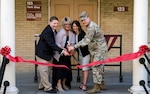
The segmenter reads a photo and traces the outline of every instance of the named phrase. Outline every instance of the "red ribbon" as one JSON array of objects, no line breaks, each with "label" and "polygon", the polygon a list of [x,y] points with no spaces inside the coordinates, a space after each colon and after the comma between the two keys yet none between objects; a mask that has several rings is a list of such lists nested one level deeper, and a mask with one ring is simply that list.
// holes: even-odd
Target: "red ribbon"
[{"label": "red ribbon", "polygon": [[[143,45],[139,47],[139,51],[138,51],[134,53],[125,54],[114,58],[109,58],[105,60],[101,61],[98,61],[92,62],[88,64],[81,66],[83,65],[77,65],[78,68],[81,68],[87,66],[94,66],[107,63],[118,62],[124,61],[131,60],[135,59],[143,55],[147,52],[150,51],[150,48],[147,47],[149,46]],[[7,46],[6,46],[0,50],[0,54],[4,55],[3,56],[5,55],[10,61],[15,62],[28,62],[34,64],[47,66],[56,67],[63,67],[68,69],[68,67],[64,65],[57,65],[50,63],[39,62],[32,60],[25,60],[19,56],[14,57],[10,55],[10,53],[11,49]]]},{"label": "red ribbon", "polygon": [[135,59],[143,55],[147,52],[150,51],[150,48],[147,47],[149,46],[143,45],[139,47],[139,51],[138,51],[134,53],[125,54],[114,58],[109,58],[105,60],[101,61],[97,61],[89,63],[90,64],[82,65],[77,65],[78,68],[81,68],[87,66],[94,66],[107,63],[118,62],[124,61],[131,60]]},{"label": "red ribbon", "polygon": [[24,60],[22,57],[18,56],[14,57],[10,55],[10,53],[11,49],[7,46],[3,47],[0,51],[0,55],[1,53],[2,55],[7,57],[10,61],[18,63],[16,62],[26,62],[34,64],[47,66],[56,67],[63,67],[69,69],[67,66],[63,65],[58,65],[51,63],[38,62],[33,60]]}]

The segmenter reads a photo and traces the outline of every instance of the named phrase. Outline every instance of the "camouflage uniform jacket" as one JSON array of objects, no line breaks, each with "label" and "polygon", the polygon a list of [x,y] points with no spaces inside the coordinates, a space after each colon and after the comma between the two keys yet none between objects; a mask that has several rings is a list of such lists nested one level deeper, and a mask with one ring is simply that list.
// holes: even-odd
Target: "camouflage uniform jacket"
[{"label": "camouflage uniform jacket", "polygon": [[91,55],[97,54],[101,52],[102,51],[108,52],[107,51],[107,44],[105,38],[98,25],[92,21],[90,21],[90,22],[86,29],[86,34],[84,38],[79,42],[75,45],[73,46],[76,48],[80,48],[78,47],[88,45],[90,53],[91,53]]}]

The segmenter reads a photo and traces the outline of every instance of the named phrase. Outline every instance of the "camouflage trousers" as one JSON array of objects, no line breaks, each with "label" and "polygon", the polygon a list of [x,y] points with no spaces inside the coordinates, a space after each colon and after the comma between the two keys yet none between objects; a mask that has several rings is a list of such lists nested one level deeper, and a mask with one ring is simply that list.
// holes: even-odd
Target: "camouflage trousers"
[{"label": "camouflage trousers", "polygon": [[93,66],[92,68],[93,78],[93,82],[97,84],[101,84],[102,81],[104,81],[104,65],[100,65],[96,66]]},{"label": "camouflage trousers", "polygon": [[[102,81],[104,81],[104,66],[102,63],[101,65],[93,66],[92,67],[93,78],[93,82],[97,84],[101,84]],[[106,51],[100,51],[102,52],[98,52],[100,53],[98,54],[93,55],[93,61],[101,61],[106,59]]]}]

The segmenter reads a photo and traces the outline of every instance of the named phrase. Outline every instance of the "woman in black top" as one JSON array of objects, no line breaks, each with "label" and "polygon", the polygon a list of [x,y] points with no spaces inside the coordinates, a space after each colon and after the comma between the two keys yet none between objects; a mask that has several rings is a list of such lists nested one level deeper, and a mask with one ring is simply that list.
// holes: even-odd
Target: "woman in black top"
[{"label": "woman in black top", "polygon": [[[81,47],[75,50],[77,50],[77,51],[80,64],[83,65],[88,64],[90,61],[90,54],[88,50],[88,46],[83,46],[85,47]],[[78,43],[81,39],[82,41],[82,39],[85,35],[85,33],[82,28],[79,22],[80,21],[74,20],[72,23],[71,27],[73,31],[74,33],[75,31],[76,37],[76,43]],[[88,73],[89,67],[83,67],[82,70],[82,83],[79,88],[84,91],[86,91],[87,87],[86,86],[88,77]]]}]

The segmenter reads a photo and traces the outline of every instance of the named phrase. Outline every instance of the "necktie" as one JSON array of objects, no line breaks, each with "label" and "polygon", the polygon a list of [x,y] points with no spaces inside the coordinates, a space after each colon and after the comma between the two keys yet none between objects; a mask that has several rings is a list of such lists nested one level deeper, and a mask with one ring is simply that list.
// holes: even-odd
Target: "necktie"
[{"label": "necktie", "polygon": [[56,37],[56,31],[53,31],[54,37],[55,39]]}]

